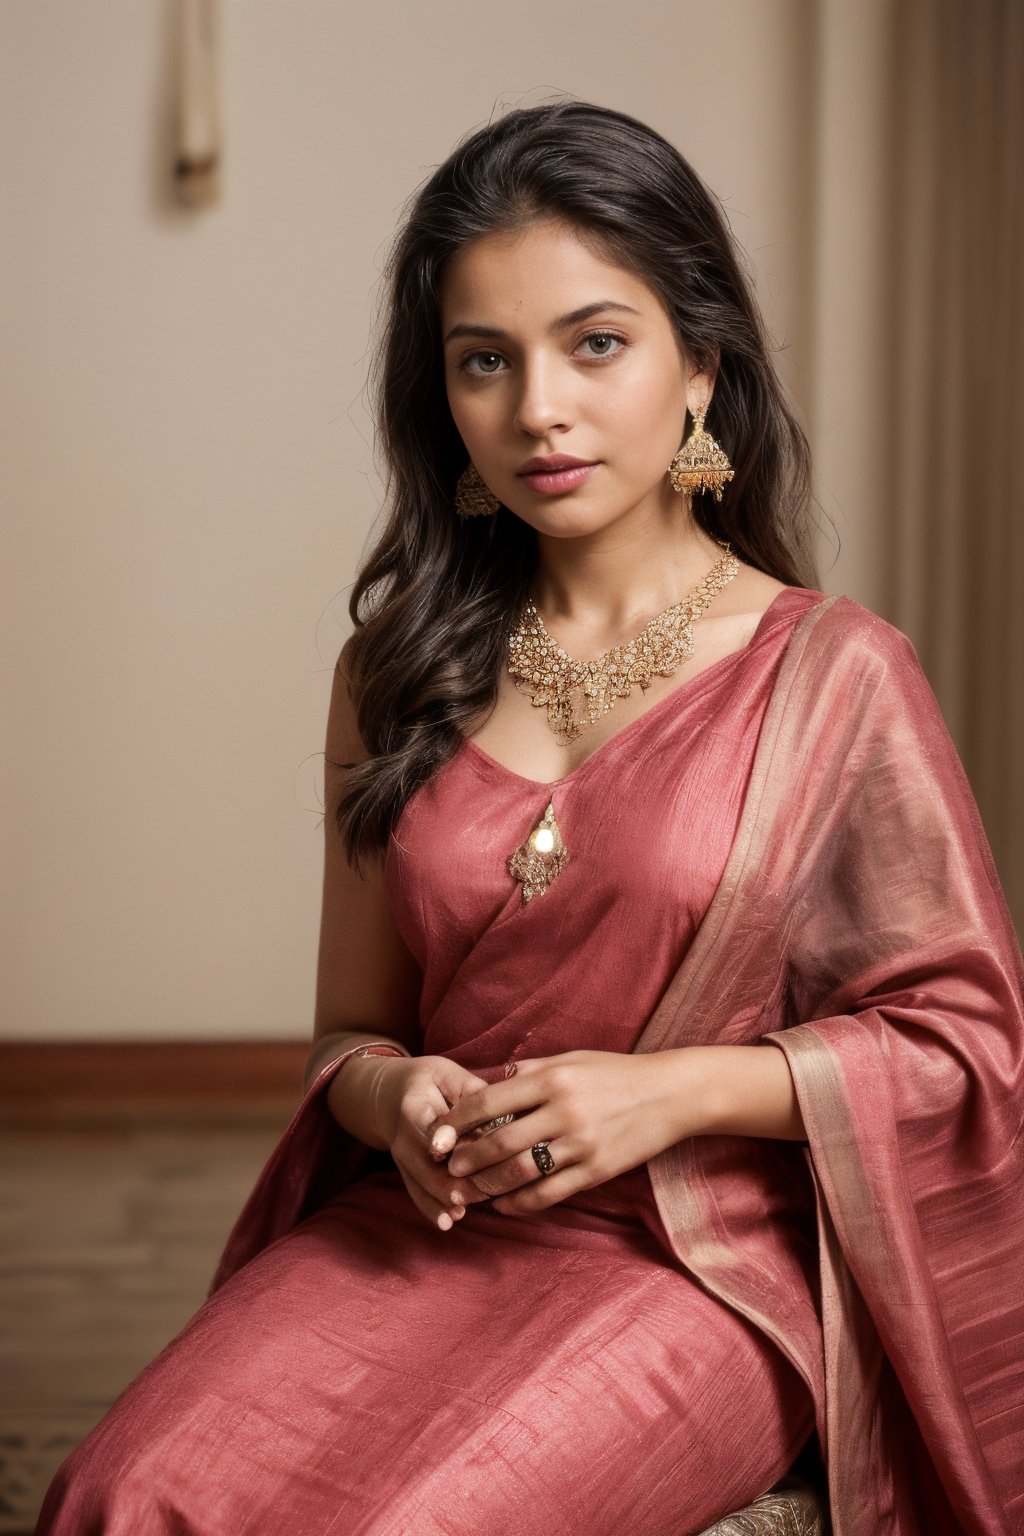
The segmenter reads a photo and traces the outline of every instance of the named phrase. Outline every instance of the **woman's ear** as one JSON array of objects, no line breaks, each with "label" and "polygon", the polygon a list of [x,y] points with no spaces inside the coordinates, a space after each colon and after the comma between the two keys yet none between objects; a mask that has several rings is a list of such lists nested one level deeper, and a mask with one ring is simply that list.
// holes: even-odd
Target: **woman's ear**
[{"label": "woman's ear", "polygon": [[688,377],[686,389],[686,398],[687,408],[691,415],[695,416],[700,412],[708,409],[713,396],[720,354],[716,353],[701,363],[690,361],[687,369]]}]

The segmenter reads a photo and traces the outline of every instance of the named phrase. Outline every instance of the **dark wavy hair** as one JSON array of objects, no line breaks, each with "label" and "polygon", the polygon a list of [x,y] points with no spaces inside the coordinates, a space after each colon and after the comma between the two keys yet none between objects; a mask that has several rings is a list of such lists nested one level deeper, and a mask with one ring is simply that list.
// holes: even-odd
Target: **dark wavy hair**
[{"label": "dark wavy hair", "polygon": [[462,520],[454,512],[454,491],[469,458],[448,408],[440,327],[440,290],[447,263],[473,240],[548,216],[566,220],[605,257],[642,278],[661,297],[685,350],[699,367],[718,365],[709,425],[736,470],[720,505],[708,494],[693,496],[694,519],[711,537],[728,542],[743,560],[788,585],[818,587],[810,512],[810,455],[806,436],[787,403],[772,363],[767,334],[721,207],[671,143],[635,118],[586,102],[569,99],[510,112],[467,137],[414,195],[384,268],[385,313],[371,374],[389,510],[384,527],[356,577],[348,606],[354,629],[339,659],[369,758],[348,768],[333,819],[356,869],[363,854],[381,853],[408,797],[446,761],[495,700],[508,637],[528,592],[537,559],[536,532],[502,505],[494,516]]}]

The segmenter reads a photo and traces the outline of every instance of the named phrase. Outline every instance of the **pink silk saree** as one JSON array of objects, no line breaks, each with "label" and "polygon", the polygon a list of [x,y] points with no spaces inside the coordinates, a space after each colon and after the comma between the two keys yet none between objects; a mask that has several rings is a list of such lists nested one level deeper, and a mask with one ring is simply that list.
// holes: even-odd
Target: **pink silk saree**
[{"label": "pink silk saree", "polygon": [[[937,704],[908,639],[849,599],[831,597],[813,605],[793,627],[765,716],[735,839],[713,900],[636,1048],[653,1051],[698,1043],[770,1043],[788,1056],[807,1129],[808,1145],[750,1139],[706,1136],[679,1143],[648,1164],[657,1205],[676,1255],[703,1287],[766,1333],[798,1369],[813,1393],[836,1536],[920,1536],[959,1532],[990,1536],[1024,1532],[1024,1111],[1022,958],[974,800]],[[321,1101],[332,1067],[311,1087],[229,1238],[213,1290],[355,1174],[367,1155],[327,1117]],[[796,1233],[785,1214],[811,1179],[817,1229]]]}]

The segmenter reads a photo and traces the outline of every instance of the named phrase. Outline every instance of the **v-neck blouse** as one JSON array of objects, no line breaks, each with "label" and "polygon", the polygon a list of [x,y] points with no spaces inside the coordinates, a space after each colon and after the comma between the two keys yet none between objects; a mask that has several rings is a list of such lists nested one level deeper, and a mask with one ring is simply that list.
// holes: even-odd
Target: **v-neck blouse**
[{"label": "v-neck blouse", "polygon": [[661,709],[669,706],[680,707],[680,696],[692,690],[697,691],[706,678],[709,686],[716,680],[718,669],[733,667],[744,654],[758,643],[762,632],[773,625],[776,611],[788,593],[805,589],[784,588],[765,609],[750,639],[746,645],[717,659],[699,672],[696,677],[684,680],[629,722],[587,756],[575,769],[553,781],[536,780],[522,775],[500,763],[471,739],[467,739],[460,750],[469,749],[495,768],[533,787],[552,789],[565,784],[580,775],[591,761],[612,748],[616,743]]},{"label": "v-neck blouse", "polygon": [[[385,893],[395,924],[423,972],[419,1020],[424,1052],[446,1054],[474,1071],[503,1068],[510,1060],[579,1048],[629,1051],[682,960],[720,881],[736,830],[762,719],[793,626],[825,594],[789,586],[776,595],[746,646],[715,661],[635,717],[560,780],[533,781],[503,766],[469,740],[407,801],[390,840],[384,870]],[[545,892],[524,904],[521,885],[506,864],[551,801],[567,850],[567,865]]]}]

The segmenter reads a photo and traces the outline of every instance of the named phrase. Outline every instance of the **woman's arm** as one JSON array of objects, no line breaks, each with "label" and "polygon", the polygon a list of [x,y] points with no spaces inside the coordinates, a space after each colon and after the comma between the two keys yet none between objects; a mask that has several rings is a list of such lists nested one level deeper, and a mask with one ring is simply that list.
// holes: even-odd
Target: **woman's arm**
[{"label": "woman's arm", "polygon": [[806,1131],[786,1055],[778,1048],[765,1050],[760,1044],[697,1046],[657,1053],[680,1086],[696,1074],[698,1078],[697,1096],[701,1104],[701,1129],[688,1134],[720,1134],[806,1141]]},{"label": "woman's arm", "polygon": [[[334,675],[327,727],[325,757],[325,857],[313,1041],[306,1068],[306,1089],[332,1065],[341,1062],[327,1088],[326,1107],[341,1127],[369,1147],[390,1151],[414,1202],[427,1219],[447,1230],[453,1223],[448,1196],[449,1179],[430,1157],[425,1130],[464,1094],[484,1087],[483,1080],[441,1057],[422,1057],[419,1007],[422,973],[395,926],[385,895],[382,858],[367,858],[359,875],[352,868],[336,825],[336,809],[345,788],[348,766],[370,756],[360,734],[344,666],[344,649]],[[466,1203],[480,1196],[465,1183],[458,1187]],[[358,1055],[365,1046],[381,1048],[381,1053]]]},{"label": "woman's arm", "polygon": [[353,1047],[386,1040],[405,1052],[414,1052],[419,1044],[418,1008],[421,979],[420,969],[398,932],[385,899],[382,859],[367,859],[362,874],[356,874],[349,862],[334,817],[348,777],[343,764],[361,762],[370,755],[360,735],[344,669],[344,649],[335,670],[328,716],[325,749],[324,867],[313,1039],[306,1075],[308,1084],[324,1067]]}]

